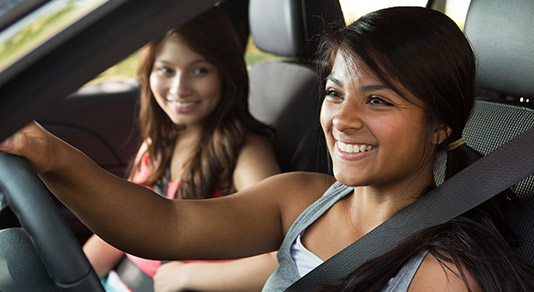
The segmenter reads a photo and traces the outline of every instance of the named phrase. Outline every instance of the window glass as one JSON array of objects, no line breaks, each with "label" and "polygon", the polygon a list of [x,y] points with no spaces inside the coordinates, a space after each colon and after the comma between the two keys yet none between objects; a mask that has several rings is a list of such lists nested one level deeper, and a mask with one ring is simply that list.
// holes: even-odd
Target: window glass
[{"label": "window glass", "polygon": [[[375,0],[371,1],[365,0],[358,1],[354,0],[339,0],[344,14],[346,23],[350,23],[365,14],[381,8],[399,5],[412,6],[424,6],[427,4],[427,0],[405,0],[401,1],[397,0]],[[249,66],[262,61],[273,59],[283,59],[283,58],[263,52],[254,46],[254,44],[250,38],[245,57],[246,61]]]},{"label": "window glass", "polygon": [[[370,12],[383,8],[397,6],[426,6],[428,2],[427,0],[386,0],[362,1],[346,0],[340,0],[340,4],[342,8],[345,18],[347,24]],[[467,12],[470,2],[470,0],[435,0],[432,8],[437,10],[443,12],[456,22],[461,29],[463,29]]]},{"label": "window glass", "polygon": [[342,8],[346,23],[348,24],[354,21],[360,17],[370,12],[380,9],[388,7],[399,6],[426,6],[428,0],[381,0],[365,1],[343,0],[339,0],[340,4]]},{"label": "window glass", "polygon": [[[89,83],[105,82],[110,81],[119,81],[136,77],[136,72],[138,64],[139,51],[124,59],[124,60],[102,73]],[[284,57],[278,56],[260,51],[253,43],[252,37],[249,37],[247,45],[247,49],[245,53],[245,59],[247,66],[249,66],[262,61],[273,59],[284,59]]]},{"label": "window glass", "polygon": [[[340,4],[342,8],[345,17],[346,23],[350,23],[365,14],[382,8],[402,5],[405,6],[427,6],[427,0],[376,0],[370,1],[340,0]],[[138,60],[138,53],[136,53],[125,59],[120,63],[112,67],[97,77],[91,82],[114,81],[136,77],[135,76]],[[443,10],[448,15],[463,29],[465,18],[470,1],[468,0],[443,0],[439,2],[439,10]],[[272,59],[284,59],[284,58],[260,51],[254,44],[250,36],[245,55],[245,59],[248,66],[252,65],[259,62]]]},{"label": "window glass", "polygon": [[48,42],[68,28],[74,23],[104,4],[107,0],[55,0],[48,3],[13,24],[0,32],[0,71],[4,70],[39,47]]},{"label": "window glass", "polygon": [[139,57],[140,49],[120,62],[113,66],[109,68],[91,81],[87,84],[95,83],[113,81],[122,81],[128,79],[135,78],[139,61]]},{"label": "window glass", "polygon": [[254,44],[252,37],[249,37],[249,39],[246,50],[245,55],[245,59],[247,66],[250,66],[263,61],[275,59],[285,59],[285,57],[282,57],[278,56],[268,53],[266,53],[258,49]]},{"label": "window glass", "polygon": [[468,9],[470,2],[469,0],[448,0],[445,5],[445,9],[444,13],[446,14],[457,23],[458,26],[463,30]]}]

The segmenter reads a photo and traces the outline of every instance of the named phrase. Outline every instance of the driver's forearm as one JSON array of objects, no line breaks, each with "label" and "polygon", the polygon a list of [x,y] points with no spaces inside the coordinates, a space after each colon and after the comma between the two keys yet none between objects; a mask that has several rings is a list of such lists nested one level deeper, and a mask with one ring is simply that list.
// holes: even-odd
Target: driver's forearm
[{"label": "driver's forearm", "polygon": [[154,242],[165,244],[164,235],[168,235],[168,230],[160,230],[164,227],[157,222],[174,222],[173,217],[175,213],[174,207],[171,202],[156,195],[146,188],[124,180],[105,171],[78,150],[65,143],[59,142],[55,155],[57,159],[54,168],[40,176],[43,181],[53,194],[79,217],[88,227],[107,241],[123,250],[144,256],[158,256],[157,254],[145,253],[155,248],[149,243]]}]

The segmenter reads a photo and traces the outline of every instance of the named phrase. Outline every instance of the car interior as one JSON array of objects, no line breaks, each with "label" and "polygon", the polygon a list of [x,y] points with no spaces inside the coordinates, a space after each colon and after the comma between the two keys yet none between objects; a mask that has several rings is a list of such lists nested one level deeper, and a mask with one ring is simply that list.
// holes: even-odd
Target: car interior
[{"label": "car interior", "polygon": [[319,113],[321,102],[318,92],[320,84],[316,76],[316,63],[314,55],[319,43],[318,35],[324,30],[337,28],[346,25],[338,1],[291,1],[287,2],[251,0],[249,9],[250,29],[255,45],[262,51],[285,57],[285,60],[271,60],[255,64],[249,68],[250,86],[249,106],[252,113],[257,119],[276,128],[278,139],[275,149],[283,171],[309,171],[328,172],[327,154],[319,124]]},{"label": "car interior", "polygon": [[[534,3],[530,1],[514,1],[513,5],[504,1],[492,0],[473,0],[470,5],[464,30],[474,49],[478,64],[477,80],[480,91],[473,114],[464,131],[468,144],[483,154],[488,154],[518,134],[526,131],[534,126],[534,107],[531,102],[527,102],[528,98],[534,96],[534,85],[531,81],[534,76],[534,61],[531,56],[534,51],[534,36],[530,32],[534,27],[534,20],[531,16],[534,9]],[[534,265],[534,234],[533,230],[534,218],[534,176],[532,174],[517,184],[513,189],[520,201],[518,205],[510,204],[508,210],[509,220],[521,243],[516,247],[516,251],[529,265]],[[491,94],[484,95],[485,90],[498,93],[502,98],[487,98]],[[522,161],[528,164],[534,163],[534,161]]]},{"label": "car interior", "polygon": [[[89,64],[95,47],[82,48],[80,52],[68,53],[73,47],[80,48],[85,38],[92,39],[91,34],[102,30],[121,12],[120,20],[136,17],[157,23],[142,25],[134,21],[118,25],[96,41],[102,48],[106,42],[114,45],[107,49],[108,56],[99,56],[103,61],[101,66],[113,64],[148,41],[155,32],[161,33],[175,24],[172,14],[194,9],[189,15],[196,15],[217,1],[202,1],[202,6],[194,1],[183,1],[178,4],[165,1],[153,6],[130,0],[123,8],[114,10],[79,32],[71,39],[67,39],[38,61],[8,77],[0,76],[0,96],[21,97],[15,102],[2,104],[2,139],[32,119],[36,119],[50,131],[80,149],[104,168],[119,176],[124,176],[129,163],[140,143],[135,118],[139,87],[135,81],[113,82],[80,86],[103,69]],[[339,2],[330,0],[310,1],[299,0],[283,1],[250,0],[248,6],[250,33],[259,50],[286,58],[257,63],[249,68],[250,86],[250,110],[257,119],[274,127],[278,134],[275,150],[283,171],[315,171],[329,173],[328,155],[318,120],[320,107],[319,84],[315,71],[314,51],[317,47],[317,36],[323,29],[345,26]],[[478,65],[477,99],[474,111],[463,133],[469,145],[484,154],[490,153],[514,137],[534,126],[534,35],[534,2],[527,0],[504,1],[496,0],[471,0],[464,30],[475,51]],[[68,210],[52,199],[45,188],[33,178],[26,189],[3,181],[16,181],[31,170],[14,171],[24,166],[14,163],[0,170],[0,291],[103,291],[78,246],[91,234]],[[521,242],[514,250],[528,263],[534,267],[534,174],[514,185],[513,190],[519,199],[518,204],[510,202],[508,209],[509,220]],[[48,72],[47,61],[58,58],[57,54],[78,60],[88,58],[75,65],[63,65],[46,74],[56,74],[65,80],[37,82],[23,90],[19,81],[40,78],[35,72]],[[437,184],[443,181],[444,160],[438,160],[435,173]],[[37,93],[45,96],[39,101],[30,100]],[[117,35],[124,35],[121,41],[111,41]],[[22,195],[7,194],[14,188]],[[55,230],[36,224],[45,222]],[[429,1],[429,7],[434,7],[438,1]],[[26,196],[34,192],[44,196]],[[15,112],[26,113],[15,116]]]}]

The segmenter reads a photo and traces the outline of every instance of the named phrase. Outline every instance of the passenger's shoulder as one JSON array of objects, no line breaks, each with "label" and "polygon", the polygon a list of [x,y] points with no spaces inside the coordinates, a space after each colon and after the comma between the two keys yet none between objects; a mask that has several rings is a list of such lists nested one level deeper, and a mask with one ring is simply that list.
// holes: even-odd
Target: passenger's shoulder
[{"label": "passenger's shoulder", "polygon": [[244,145],[252,144],[271,145],[271,140],[266,137],[253,133],[249,133],[247,134],[246,135],[245,143]]},{"label": "passenger's shoulder", "polygon": [[244,145],[241,149],[235,166],[233,177],[233,184],[237,190],[242,190],[264,179],[280,172],[276,156],[270,142],[265,138],[255,135],[248,135]]},{"label": "passenger's shoulder", "polygon": [[246,138],[243,145],[240,150],[240,157],[245,156],[245,157],[251,154],[257,155],[259,153],[263,153],[264,155],[274,157],[274,151],[273,146],[270,140],[265,137],[254,134],[247,134]]}]

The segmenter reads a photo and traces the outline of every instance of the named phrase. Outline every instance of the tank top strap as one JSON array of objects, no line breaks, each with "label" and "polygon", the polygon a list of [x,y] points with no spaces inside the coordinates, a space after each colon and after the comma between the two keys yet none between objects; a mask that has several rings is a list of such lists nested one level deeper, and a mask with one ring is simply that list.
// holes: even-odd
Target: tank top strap
[{"label": "tank top strap", "polygon": [[399,271],[394,278],[392,278],[388,284],[381,292],[407,292],[410,285],[416,273],[422,262],[428,253],[428,250],[423,250],[407,262]]},{"label": "tank top strap", "polygon": [[353,191],[353,187],[348,187],[336,181],[320,198],[313,203],[297,218],[288,231],[278,251],[277,256],[279,262],[279,266],[271,276],[262,290],[266,292],[283,291],[293,283],[300,278],[298,269],[291,255],[291,247],[297,237],[301,233],[327,211],[333,205],[338,201]]}]

